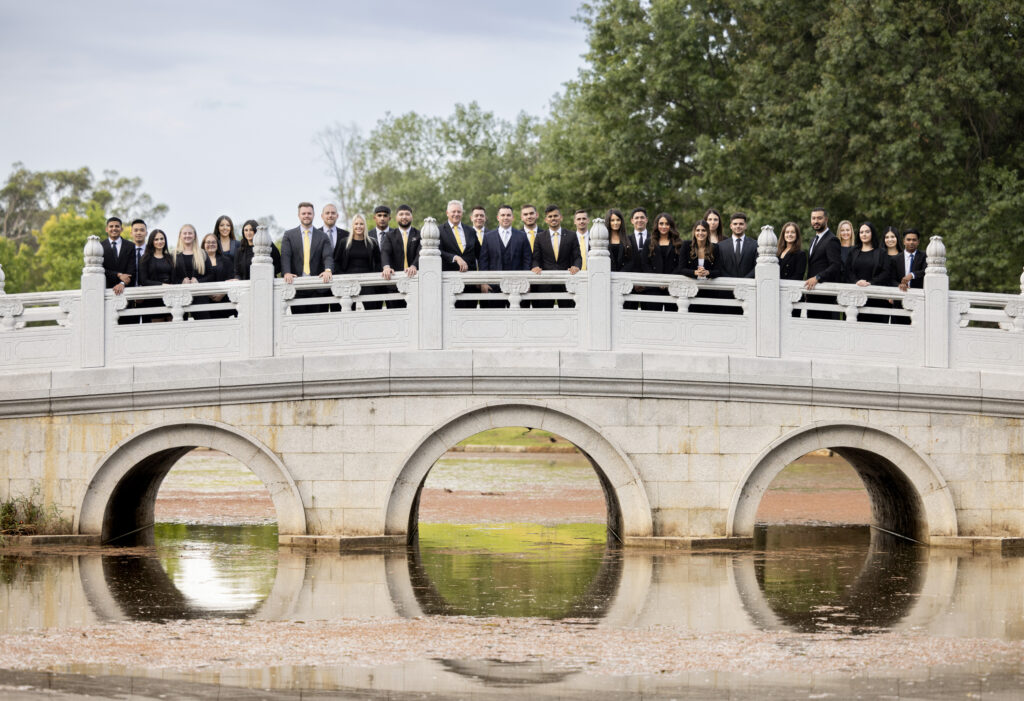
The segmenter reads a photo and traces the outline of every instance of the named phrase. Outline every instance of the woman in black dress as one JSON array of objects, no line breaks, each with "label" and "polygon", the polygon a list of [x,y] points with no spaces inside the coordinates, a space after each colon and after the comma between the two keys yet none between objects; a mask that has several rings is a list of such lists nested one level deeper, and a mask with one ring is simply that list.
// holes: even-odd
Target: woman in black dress
[{"label": "woman in black dress", "polygon": [[[871,286],[885,286],[890,284],[892,276],[890,259],[878,245],[877,231],[871,222],[863,222],[859,229],[858,238],[859,246],[855,247],[850,255],[844,282],[864,287]],[[857,315],[859,321],[878,323],[886,323],[889,315],[870,314],[861,312]],[[889,307],[887,300],[876,299],[868,299],[865,307]]]},{"label": "woman in black dress", "polygon": [[801,232],[799,226],[794,222],[790,221],[783,225],[777,248],[777,255],[779,259],[780,273],[780,279],[802,281],[806,272],[807,260],[807,254],[802,249]]},{"label": "woman in black dress", "polygon": [[[173,261],[167,246],[166,234],[160,229],[155,229],[150,233],[139,267],[140,286],[149,286],[166,285],[171,284],[173,268]],[[158,307],[163,306],[162,300],[158,299],[138,300],[138,306],[147,307]],[[170,320],[170,315],[149,315],[143,317],[144,322],[161,322]]]},{"label": "woman in black dress", "polygon": [[[250,219],[244,223],[242,231],[242,238],[239,244],[235,257],[234,267],[235,277],[241,280],[249,280],[252,261],[255,254],[254,249],[254,237],[258,227],[258,222]],[[275,244],[271,241],[271,256],[274,268],[274,277],[281,273],[281,259],[279,251]]]},{"label": "woman in black dress", "polygon": [[[889,262],[892,279],[885,284],[896,287],[900,282],[896,277],[896,272],[898,268],[897,257],[902,256],[903,252],[903,248],[899,230],[893,226],[888,226],[883,236],[884,254]],[[889,322],[893,324],[905,325],[910,324],[910,319],[905,317],[890,317]],[[896,300],[888,300],[889,307],[896,307]]]},{"label": "woman in black dress", "polygon": [[217,236],[219,247],[219,251],[224,257],[228,258],[229,267],[233,274],[234,266],[234,260],[240,245],[234,234],[233,222],[229,216],[225,215],[221,215],[216,221],[213,231]]},{"label": "woman in black dress", "polygon": [[624,225],[624,218],[621,211],[613,208],[609,210],[606,218],[609,234],[609,251],[612,272],[633,271],[636,258],[634,238],[628,234]]},{"label": "woman in black dress", "polygon": [[204,257],[197,244],[195,227],[186,223],[179,231],[178,240],[175,248],[171,284],[193,284],[199,282],[199,278],[205,274]]},{"label": "woman in black dress", "polygon": [[[643,273],[662,274],[677,274],[682,243],[673,218],[668,213],[662,213],[655,217],[655,231],[648,239],[648,244],[641,254],[641,264]],[[642,308],[647,309],[663,309],[671,311],[678,310],[675,304],[646,303]],[[650,294],[661,294],[668,295],[668,289],[656,288],[646,292]]]},{"label": "woman in black dress", "polygon": [[[342,245],[339,245],[335,254],[335,275],[350,274],[361,274],[382,271],[380,248],[376,241],[366,234],[367,227],[365,218],[360,213],[353,217],[350,227],[351,232],[345,239]],[[382,308],[382,302],[371,302],[367,301],[362,303],[365,310],[375,310]],[[368,289],[367,293],[372,293],[375,289]]]},{"label": "woman in black dress", "polygon": [[[710,241],[710,227],[707,221],[702,220],[696,222],[692,230],[691,239],[683,242],[680,252],[677,273],[700,280],[707,280],[718,276],[717,263],[719,245]],[[691,304],[688,309],[692,313],[715,313],[715,308],[707,305]],[[699,290],[696,298],[706,298],[710,296],[707,290]]]},{"label": "woman in black dress", "polygon": [[[233,267],[233,261],[222,250],[216,233],[209,233],[202,238],[202,251],[205,255],[205,274],[200,278],[200,282],[223,282],[233,279],[234,272]],[[205,313],[207,318],[216,319],[232,317],[238,314],[233,310],[216,310]],[[226,298],[226,294],[220,293],[207,296],[203,298],[203,303],[222,303]]]}]

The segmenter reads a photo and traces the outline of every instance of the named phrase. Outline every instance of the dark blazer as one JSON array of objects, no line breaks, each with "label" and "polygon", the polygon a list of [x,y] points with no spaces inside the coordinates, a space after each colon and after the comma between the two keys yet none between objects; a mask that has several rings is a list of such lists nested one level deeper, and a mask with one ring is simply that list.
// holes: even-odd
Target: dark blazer
[{"label": "dark blazer", "polygon": [[[350,232],[340,227],[335,226],[336,231],[335,242],[331,252],[332,260],[336,260],[338,250],[342,240],[348,236]],[[322,226],[321,229],[329,239],[330,237]]]},{"label": "dark blazer", "polygon": [[844,282],[854,285],[859,279],[864,279],[872,285],[891,286],[893,278],[892,262],[884,249],[875,248],[865,253],[857,246],[850,254],[846,267]]},{"label": "dark blazer", "polygon": [[642,272],[646,273],[663,274],[676,274],[679,266],[679,253],[671,244],[665,254],[660,245],[655,244],[653,251],[648,247],[644,248],[640,255],[642,268]]},{"label": "dark blazer", "polygon": [[234,275],[234,259],[223,251],[218,251],[216,266],[211,265],[210,259],[204,250],[205,261],[204,274],[197,278],[200,283],[205,282],[223,282],[233,279]]},{"label": "dark blazer", "polygon": [[533,255],[530,248],[528,237],[524,231],[512,228],[507,246],[503,246],[498,228],[485,232],[481,246],[479,261],[479,270],[530,270],[532,266]]},{"label": "dark blazer", "polygon": [[414,227],[409,227],[408,242],[404,257],[402,249],[403,243],[401,231],[397,228],[391,229],[379,246],[382,267],[390,266],[394,271],[404,271],[403,263],[407,259],[410,266],[419,267],[419,257],[421,245],[421,238],[419,230]]},{"label": "dark blazer", "polygon": [[808,248],[808,255],[807,278],[817,277],[819,282],[842,282],[842,248],[838,238],[828,228],[821,236],[817,244],[813,245],[814,238]]},{"label": "dark blazer", "polygon": [[[249,280],[252,261],[255,255],[254,247],[250,246],[242,246],[238,250],[235,256],[234,268],[235,276],[241,280]],[[274,268],[274,273],[275,277],[280,274],[282,265],[280,254],[276,245],[272,241],[271,246],[271,256]]]},{"label": "dark blazer", "polygon": [[[301,228],[298,227],[285,231],[282,241],[281,255],[282,271],[285,275],[289,273],[299,276],[303,276],[303,246]],[[325,270],[333,269],[334,261],[329,239],[320,228],[312,228],[310,250],[310,276],[317,276]]]},{"label": "dark blazer", "polygon": [[609,243],[609,250],[611,258],[611,272],[633,271],[635,262],[637,261],[635,239],[629,235],[624,234],[620,236],[620,243],[616,249],[614,244]]},{"label": "dark blazer", "polygon": [[140,284],[144,286],[152,286],[172,283],[173,259],[170,253],[165,251],[163,259],[151,256],[142,258],[139,271],[140,279]]},{"label": "dark blazer", "polygon": [[780,279],[804,281],[807,264],[807,253],[802,250],[788,253],[783,257],[779,258],[780,274]]},{"label": "dark blazer", "polygon": [[533,267],[538,267],[544,270],[566,270],[574,266],[578,268],[582,268],[582,256],[575,232],[560,228],[560,240],[558,256],[556,261],[555,259],[550,229],[537,232],[533,254]]},{"label": "dark blazer", "polygon": [[754,278],[757,256],[757,243],[747,235],[742,238],[741,251],[738,259],[734,250],[735,246],[732,235],[723,241],[719,242],[719,261],[718,266],[722,277]]},{"label": "dark blazer", "polygon": [[[683,241],[679,256],[679,261],[676,273],[684,275],[688,277],[696,278],[696,270],[698,266],[698,260],[695,256],[691,261],[690,256],[690,251],[693,244],[691,240]],[[720,276],[721,272],[719,263],[720,259],[720,252],[718,244],[710,244],[713,251],[713,260],[705,259],[704,267],[709,273],[709,278],[714,278]]]},{"label": "dark blazer", "polygon": [[455,235],[447,219],[440,228],[440,250],[442,261],[442,270],[453,271],[458,271],[459,267],[454,261],[454,256],[460,256],[466,262],[469,271],[476,270],[480,244],[477,238],[475,230],[471,227],[460,223],[465,247],[464,251],[460,252]]},{"label": "dark blazer", "polygon": [[201,277],[195,274],[193,258],[197,255],[205,256],[205,252],[200,249],[196,248],[191,257],[184,254],[176,254],[173,259],[172,280],[172,284],[181,284],[184,279],[195,277],[198,281],[203,281]]},{"label": "dark blazer", "polygon": [[387,237],[385,236],[395,230],[392,228],[390,228],[385,232],[384,231],[385,237],[379,237],[378,232],[375,226],[373,227],[368,227],[367,231],[367,235],[372,239],[379,244],[383,241],[380,240]]},{"label": "dark blazer", "polygon": [[[119,253],[115,256],[114,249],[108,236],[102,240],[101,244],[103,248],[103,264],[106,280],[106,288],[112,288],[122,281],[117,277],[118,273],[132,274],[135,266],[134,243],[122,237],[119,244]],[[136,279],[133,275],[132,282]]]},{"label": "dark blazer", "polygon": [[[927,262],[925,252],[919,248],[914,254],[913,262],[911,271],[915,276],[910,282],[910,288],[923,288],[924,277],[926,273]],[[895,268],[894,272],[895,280],[897,285],[907,273],[906,266],[906,252],[902,251],[899,255],[895,257]]]},{"label": "dark blazer", "polygon": [[[350,248],[346,247],[348,237],[339,240],[339,244],[337,248],[337,253],[334,262],[333,272],[337,274],[348,274]],[[383,270],[382,263],[382,252],[380,246],[373,237],[367,235],[365,240],[372,242],[370,249],[370,261],[369,259],[370,272],[380,272]],[[356,245],[355,241],[352,245]]]}]

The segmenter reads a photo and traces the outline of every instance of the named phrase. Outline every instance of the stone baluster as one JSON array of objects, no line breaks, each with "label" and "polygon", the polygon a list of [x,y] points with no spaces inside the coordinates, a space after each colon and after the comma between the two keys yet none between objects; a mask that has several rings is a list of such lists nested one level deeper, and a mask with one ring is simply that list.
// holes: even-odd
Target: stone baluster
[{"label": "stone baluster", "polygon": [[242,323],[248,323],[249,337],[249,357],[269,357],[274,355],[275,318],[284,312],[284,308],[279,309],[275,308],[273,260],[271,256],[272,240],[268,229],[264,226],[258,226],[253,241],[254,255],[250,269],[250,290],[248,302],[248,320]]},{"label": "stone baluster", "polygon": [[758,357],[781,357],[781,320],[780,271],[777,253],[778,239],[771,225],[762,226],[758,239],[758,259],[755,267],[756,335],[756,353]]},{"label": "stone baluster", "polygon": [[927,269],[924,278],[925,308],[924,323],[925,365],[929,367],[949,368],[950,324],[949,293],[949,280],[946,266],[946,250],[941,236],[932,236],[926,250],[927,260]]},{"label": "stone baluster", "polygon": [[611,314],[612,306],[611,261],[608,249],[609,235],[605,221],[597,217],[593,222],[589,235],[590,249],[587,255],[587,282],[588,286],[587,303],[589,310],[589,350],[611,350],[612,324]]},{"label": "stone baluster", "polygon": [[[80,341],[80,367],[103,367],[105,363],[105,340],[107,328],[106,281],[103,265],[103,249],[99,236],[90,235],[84,247],[84,265],[81,277],[81,313],[77,331]],[[116,323],[113,314],[109,322]]]},{"label": "stone baluster", "polygon": [[440,231],[434,218],[428,217],[424,221],[421,231],[420,265],[416,276],[418,288],[416,298],[418,308],[411,311],[417,315],[418,333],[418,349],[423,350],[438,350],[443,348],[443,325],[444,321],[442,264],[439,247],[440,239]]}]

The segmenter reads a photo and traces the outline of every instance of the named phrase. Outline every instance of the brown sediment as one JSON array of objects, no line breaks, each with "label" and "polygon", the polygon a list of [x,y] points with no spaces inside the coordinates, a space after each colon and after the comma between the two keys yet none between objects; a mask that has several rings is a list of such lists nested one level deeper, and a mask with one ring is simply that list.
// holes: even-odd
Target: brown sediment
[{"label": "brown sediment", "polygon": [[853,637],[845,630],[814,634],[780,632],[706,633],[666,624],[624,629],[593,624],[589,621],[554,621],[532,618],[427,617],[401,620],[352,618],[336,621],[281,622],[249,621],[242,623],[219,620],[120,623],[59,630],[38,630],[6,634],[0,640],[0,665],[7,669],[66,669],[68,665],[105,665],[153,670],[200,670],[335,665],[378,666],[428,658],[493,660],[514,663],[541,658],[554,667],[585,670],[594,675],[673,674],[689,671],[731,671],[741,662],[748,671],[802,673],[833,672],[882,674],[886,670],[928,669],[938,665],[984,662],[989,665],[1017,665],[1024,654],[1024,641],[940,637],[911,632],[892,632]]}]

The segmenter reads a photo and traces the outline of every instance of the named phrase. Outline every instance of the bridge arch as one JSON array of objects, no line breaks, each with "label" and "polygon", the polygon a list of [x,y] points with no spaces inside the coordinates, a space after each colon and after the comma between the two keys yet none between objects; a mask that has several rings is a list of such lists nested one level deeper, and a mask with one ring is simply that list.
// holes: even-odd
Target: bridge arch
[{"label": "bridge arch", "polygon": [[581,450],[595,469],[606,497],[609,529],[617,536],[651,536],[653,531],[652,512],[646,491],[636,470],[625,454],[603,435],[600,428],[583,419],[538,403],[519,400],[505,403],[491,403],[471,408],[435,426],[411,451],[404,461],[403,466],[390,487],[385,526],[387,535],[411,535],[415,533],[419,499],[425,479],[436,461],[460,441],[486,430],[511,426],[522,426],[550,431],[568,440]]},{"label": "bridge arch", "polygon": [[90,479],[80,508],[77,533],[100,534],[103,542],[124,538],[153,523],[157,493],[163,480],[176,462],[194,448],[204,447],[221,451],[247,466],[268,489],[276,511],[279,535],[306,535],[305,513],[298,489],[281,460],[267,447],[251,436],[229,425],[208,420],[195,419],[154,425],[121,441],[102,458]]},{"label": "bridge arch", "polygon": [[746,537],[753,536],[756,513],[762,497],[780,471],[796,459],[815,450],[830,449],[845,459],[861,477],[870,498],[873,523],[883,529],[924,542],[934,536],[956,536],[958,531],[954,501],[945,480],[929,459],[921,454],[901,438],[885,430],[860,422],[835,422],[827,421],[798,429],[777,439],[755,459],[736,487],[727,518],[728,535]]}]

